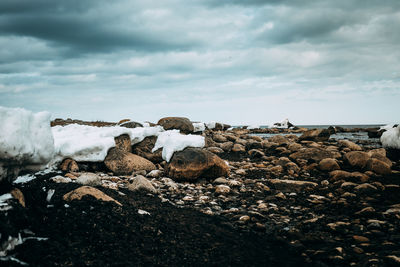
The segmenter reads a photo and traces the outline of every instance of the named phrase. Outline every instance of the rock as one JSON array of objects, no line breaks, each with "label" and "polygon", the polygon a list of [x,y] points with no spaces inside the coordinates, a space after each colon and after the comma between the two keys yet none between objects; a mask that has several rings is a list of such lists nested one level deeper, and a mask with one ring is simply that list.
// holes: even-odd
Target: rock
[{"label": "rock", "polygon": [[216,179],[213,181],[213,183],[218,184],[228,184],[229,182],[226,178],[222,177],[220,177]]},{"label": "rock", "polygon": [[370,157],[368,154],[368,153],[360,151],[351,151],[353,152],[349,152],[344,155],[344,160],[352,167],[356,168],[361,169],[365,168],[368,161]]},{"label": "rock", "polygon": [[18,200],[18,201],[21,205],[22,206],[25,208],[26,207],[25,200],[24,196],[20,189],[16,188],[15,188],[13,189],[12,189],[10,193],[13,197],[14,199]]},{"label": "rock", "polygon": [[102,180],[100,176],[94,173],[86,172],[84,172],[80,174],[80,175],[75,181],[80,184],[84,185],[88,185],[93,186],[101,185],[101,180]]},{"label": "rock", "polygon": [[132,151],[131,142],[130,136],[128,134],[124,134],[114,138],[115,143],[117,148],[124,151],[129,152],[131,152]]},{"label": "rock", "polygon": [[361,184],[355,187],[354,186],[354,190],[360,193],[369,194],[374,193],[378,190],[377,187],[374,186],[368,183],[363,183],[365,184]]},{"label": "rock", "polygon": [[364,243],[369,242],[369,239],[367,237],[355,235],[354,234],[353,239],[357,242]]},{"label": "rock", "polygon": [[338,143],[340,146],[348,148],[352,151],[361,151],[362,149],[359,145],[355,144],[355,143],[348,140],[339,140]]},{"label": "rock", "polygon": [[129,121],[121,123],[120,124],[119,126],[127,128],[132,128],[143,127],[143,125],[141,123],[132,121],[129,120]]},{"label": "rock", "polygon": [[212,153],[217,154],[225,153],[224,152],[224,150],[218,147],[208,147],[207,150]]},{"label": "rock", "polygon": [[239,220],[239,221],[243,222],[247,222],[251,219],[250,218],[248,215],[244,215],[240,217]]},{"label": "rock", "polygon": [[159,149],[154,152],[152,152],[152,150],[157,140],[157,136],[149,136],[145,138],[144,137],[143,141],[132,146],[132,153],[149,160],[154,163],[159,163],[163,161],[162,154],[162,148]]},{"label": "rock", "polygon": [[101,191],[93,187],[87,186],[82,186],[68,193],[66,193],[63,197],[64,201],[80,200],[85,196],[91,196],[99,200],[106,201],[110,201],[115,203],[120,206],[122,206],[123,205],[119,202],[115,200]]},{"label": "rock", "polygon": [[374,172],[378,174],[383,175],[389,174],[391,173],[391,169],[389,165],[382,161],[378,159],[374,158],[370,158],[367,162],[366,167],[366,169]]},{"label": "rock", "polygon": [[194,130],[193,124],[191,122],[188,118],[180,117],[167,117],[160,119],[157,124],[162,126],[165,130],[178,129],[182,133],[188,134],[193,132]]},{"label": "rock", "polygon": [[304,159],[310,162],[314,162],[318,163],[323,159],[328,158],[332,158],[337,159],[335,158],[340,158],[340,153],[332,151],[328,151],[324,149],[318,148],[303,148],[297,152],[290,154],[289,157],[294,160]]},{"label": "rock", "polygon": [[215,188],[215,192],[216,194],[220,194],[224,195],[229,194],[231,190],[229,186],[225,185],[217,185]]},{"label": "rock", "polygon": [[129,180],[128,189],[132,191],[146,191],[152,193],[157,193],[157,191],[150,181],[143,176],[141,175],[139,175],[132,178]]},{"label": "rock", "polygon": [[240,144],[236,144],[238,143],[234,144],[233,148],[232,149],[233,152],[244,152],[246,151],[244,146]]},{"label": "rock", "polygon": [[326,159],[323,159],[319,162],[318,167],[321,171],[330,171],[339,170],[340,168],[340,167],[336,159],[328,158],[324,158]]},{"label": "rock", "polygon": [[248,151],[248,155],[249,154],[251,158],[261,158],[266,155],[261,151],[257,149],[250,149],[252,150]]},{"label": "rock", "polygon": [[134,171],[142,170],[149,171],[156,169],[156,167],[153,163],[146,159],[137,155],[115,148],[111,148],[108,153],[104,161],[107,168],[117,175],[130,175]]},{"label": "rock", "polygon": [[63,160],[59,167],[59,169],[65,172],[77,172],[79,171],[79,167],[78,164],[75,160],[68,158]]},{"label": "rock", "polygon": [[331,171],[329,174],[332,181],[335,181],[343,179],[346,180],[346,178],[350,177],[352,175],[349,172],[341,170],[333,170],[335,171]]},{"label": "rock", "polygon": [[229,176],[229,167],[226,162],[214,154],[208,151],[203,149],[187,147],[183,151],[175,152],[170,162],[167,166],[167,170],[168,176],[177,180],[195,180],[200,177],[209,178],[214,178],[224,176],[224,177]]},{"label": "rock", "polygon": [[277,143],[278,145],[287,144],[290,142],[287,138],[281,135],[275,135],[275,136],[268,138],[268,142]]},{"label": "rock", "polygon": [[220,144],[220,148],[224,150],[225,152],[229,152],[233,147],[234,146],[233,142],[227,141],[229,142],[227,142]]},{"label": "rock", "polygon": [[214,141],[219,143],[223,143],[228,141],[227,138],[220,134],[215,134],[213,137],[213,139]]},{"label": "rock", "polygon": [[313,130],[309,130],[303,133],[299,138],[300,141],[305,140],[320,142],[321,141],[326,141],[329,139],[330,135],[329,131],[326,129],[315,129]]},{"label": "rock", "polygon": [[256,149],[261,149],[262,147],[262,143],[258,141],[251,139],[249,140],[248,140],[245,146],[247,150]]},{"label": "rock", "polygon": [[318,184],[313,182],[303,181],[279,179],[269,179],[268,182],[276,188],[274,189],[280,190],[286,192],[300,192],[304,190],[306,188],[313,188],[317,186]]},{"label": "rock", "polygon": [[149,177],[154,178],[158,178],[162,176],[163,172],[164,171],[158,170],[154,170],[150,171],[147,175]]},{"label": "rock", "polygon": [[65,177],[59,175],[51,178],[50,179],[50,180],[56,183],[68,183],[72,182],[72,179],[71,178]]}]

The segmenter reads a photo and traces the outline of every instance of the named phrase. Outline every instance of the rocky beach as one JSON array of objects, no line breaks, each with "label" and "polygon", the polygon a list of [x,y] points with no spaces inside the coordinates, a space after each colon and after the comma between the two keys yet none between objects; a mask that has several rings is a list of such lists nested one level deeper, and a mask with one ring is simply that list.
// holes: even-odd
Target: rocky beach
[{"label": "rocky beach", "polygon": [[[179,117],[161,118],[156,124],[123,120],[118,123],[90,122],[57,119],[51,122],[55,148],[52,167],[36,172],[23,168],[16,168],[24,161],[1,157],[2,179],[0,187],[0,265],[11,266],[219,266],[400,266],[400,160],[398,147],[399,127],[394,126],[383,129],[348,129],[337,127],[314,129],[299,128],[286,122],[267,129],[241,127],[235,128],[222,123],[198,123]],[[90,140],[95,131],[112,136],[112,143],[95,150],[84,147],[75,150],[65,142],[65,129],[85,132]],[[330,138],[340,132],[366,132],[371,140],[354,140]],[[87,143],[82,135],[76,140]],[[98,160],[89,162],[90,157]]]}]

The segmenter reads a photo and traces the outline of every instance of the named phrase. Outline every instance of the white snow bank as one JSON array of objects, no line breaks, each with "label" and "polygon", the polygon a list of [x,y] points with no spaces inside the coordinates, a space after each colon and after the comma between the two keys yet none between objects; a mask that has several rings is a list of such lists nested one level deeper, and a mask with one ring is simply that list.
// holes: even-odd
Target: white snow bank
[{"label": "white snow bank", "polygon": [[400,125],[394,128],[388,128],[382,135],[380,139],[383,146],[383,147],[387,148],[391,148],[400,149]]},{"label": "white snow bank", "polygon": [[18,108],[10,108],[0,107],[0,159],[5,160],[9,160],[16,163],[27,165],[45,165],[52,158],[54,151],[53,138],[50,125],[50,113],[46,112],[33,113],[33,112]]},{"label": "white snow bank", "polygon": [[141,142],[146,136],[156,136],[164,130],[161,126],[153,127],[148,127],[128,128],[116,126],[110,127],[98,127],[74,124],[72,124],[65,126],[56,126],[52,128],[54,139],[55,149],[56,155],[52,163],[60,162],[65,158],[72,158],[77,161],[82,161],[99,162],[104,160],[109,149],[115,146],[114,138],[124,134],[129,134],[133,144]]},{"label": "white snow bank", "polygon": [[206,123],[207,128],[210,129],[214,129],[216,126],[216,122],[214,121],[212,122]]},{"label": "white snow bank", "polygon": [[54,152],[54,147],[50,124],[50,114],[46,112],[35,113],[21,108],[10,108],[0,107],[0,180],[7,177],[16,176],[20,170],[38,170],[42,168],[52,159]]},{"label": "white snow bank", "polygon": [[205,131],[205,124],[202,122],[193,122],[194,132],[201,132]]},{"label": "white snow bank", "polygon": [[171,130],[160,133],[152,151],[153,152],[163,147],[162,154],[163,159],[169,162],[174,152],[182,150],[189,146],[194,147],[198,147],[200,148],[205,146],[205,140],[203,136],[195,135],[184,135],[179,133],[179,130]]}]

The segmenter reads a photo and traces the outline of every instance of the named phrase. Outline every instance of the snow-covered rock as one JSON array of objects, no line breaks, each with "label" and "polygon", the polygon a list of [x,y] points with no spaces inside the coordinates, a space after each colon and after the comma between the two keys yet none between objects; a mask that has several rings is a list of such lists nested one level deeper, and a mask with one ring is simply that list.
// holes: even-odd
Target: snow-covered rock
[{"label": "snow-covered rock", "polygon": [[289,122],[290,121],[286,118],[285,120],[280,123],[275,123],[270,127],[272,128],[287,129],[294,126],[293,125],[293,124]]},{"label": "snow-covered rock", "polygon": [[400,125],[397,125],[399,126],[393,128],[393,127],[394,126],[385,128],[386,130],[382,135],[380,139],[383,146],[383,147],[387,148],[400,149]]},{"label": "snow-covered rock", "polygon": [[54,163],[62,161],[65,158],[71,158],[77,161],[99,162],[104,160],[110,148],[115,146],[114,138],[127,133],[130,137],[133,144],[140,143],[146,136],[156,136],[163,131],[163,128],[159,126],[153,127],[148,127],[128,128],[116,126],[110,127],[97,127],[74,124],[63,126],[56,126],[52,128],[54,139],[56,156],[53,161]]},{"label": "snow-covered rock", "polygon": [[162,156],[168,163],[174,152],[183,150],[187,147],[195,147],[202,148],[205,144],[205,140],[203,136],[193,135],[184,135],[179,133],[179,130],[171,130],[160,133],[155,145],[152,151],[154,152],[160,148],[163,148],[162,152]]},{"label": "snow-covered rock", "polygon": [[21,169],[34,170],[38,170],[44,167],[52,158],[54,154],[54,143],[50,125],[50,113],[44,112],[34,113],[25,109],[0,107],[0,180],[5,178],[14,179]]}]

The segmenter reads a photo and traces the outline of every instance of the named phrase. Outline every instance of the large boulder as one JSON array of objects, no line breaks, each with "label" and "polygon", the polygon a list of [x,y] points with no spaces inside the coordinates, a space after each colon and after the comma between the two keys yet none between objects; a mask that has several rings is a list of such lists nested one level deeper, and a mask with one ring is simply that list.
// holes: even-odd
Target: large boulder
[{"label": "large boulder", "polygon": [[108,153],[104,161],[107,168],[117,175],[130,175],[134,171],[142,170],[149,171],[156,169],[155,165],[150,161],[144,158],[125,151],[117,148],[111,148]]},{"label": "large boulder", "polygon": [[188,118],[180,117],[166,117],[161,119],[160,119],[157,124],[162,126],[165,130],[178,129],[182,133],[188,134],[194,132],[194,128],[192,123]]},{"label": "large boulder", "polygon": [[329,130],[325,129],[312,129],[314,130],[309,130],[303,133],[299,138],[300,141],[304,140],[320,142],[321,141],[326,141],[329,139],[330,135],[330,134]]},{"label": "large boulder", "polygon": [[154,147],[157,140],[157,136],[149,136],[143,139],[143,141],[132,146],[132,153],[136,154],[140,156],[149,160],[154,163],[159,163],[163,161],[162,154],[162,148],[159,149],[154,152],[151,151]]},{"label": "large boulder", "polygon": [[294,160],[306,160],[311,163],[315,162],[318,163],[322,160],[326,158],[332,158],[336,159],[341,157],[340,153],[319,148],[303,148],[298,151],[289,155],[290,158]]},{"label": "large boulder", "polygon": [[209,178],[215,178],[229,175],[229,166],[220,158],[214,154],[204,149],[194,148],[188,147],[181,151],[175,152],[171,160],[167,166],[167,172],[168,176],[176,180],[195,180],[200,177]]}]

